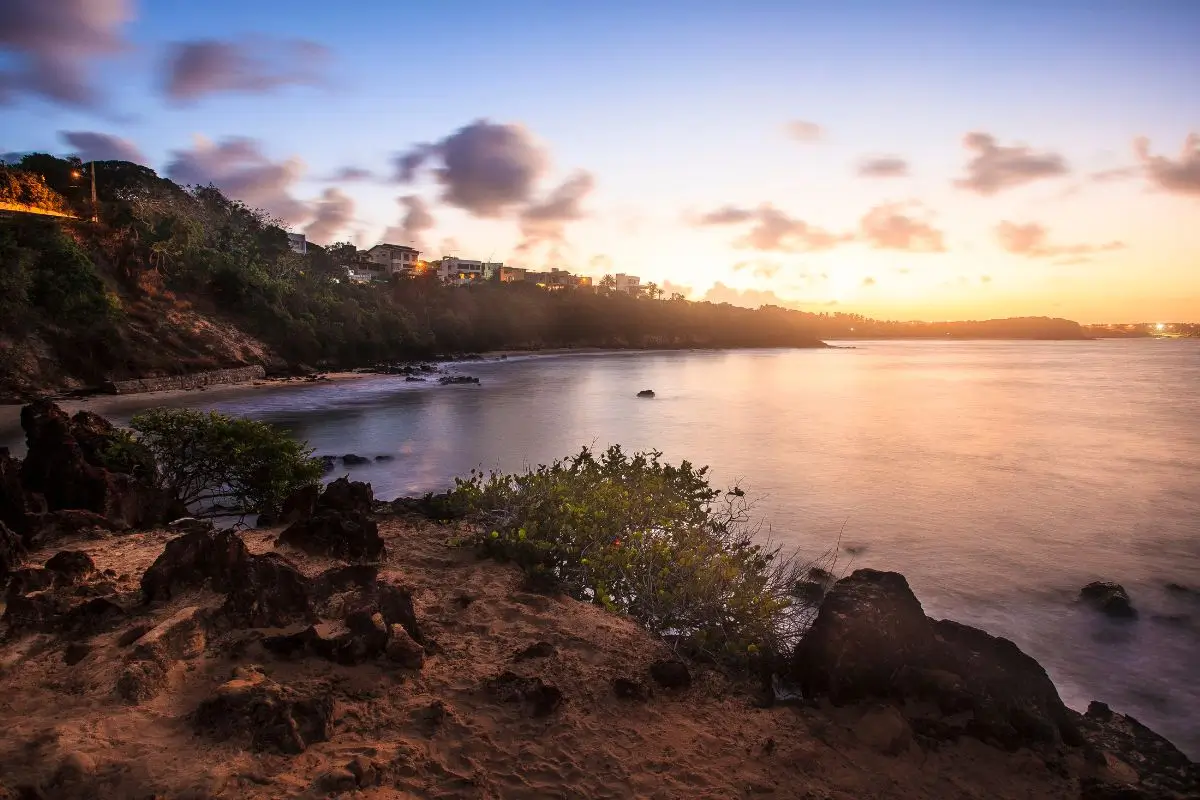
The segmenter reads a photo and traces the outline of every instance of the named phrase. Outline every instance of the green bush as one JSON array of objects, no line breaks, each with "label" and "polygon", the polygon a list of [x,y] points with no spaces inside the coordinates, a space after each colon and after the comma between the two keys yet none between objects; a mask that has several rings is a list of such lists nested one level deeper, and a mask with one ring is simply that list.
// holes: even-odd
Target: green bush
[{"label": "green bush", "polygon": [[659,452],[627,454],[617,445],[596,456],[587,447],[575,456],[514,475],[472,472],[436,503],[445,516],[466,516],[476,541],[490,556],[516,561],[535,582],[552,582],[570,595],[628,615],[656,634],[671,638],[692,652],[718,657],[739,657],[764,649],[779,653],[791,645],[805,612],[791,592],[808,567],[770,544],[758,542],[758,531],[749,523],[751,507],[740,489],[721,492],[708,484],[706,468],[663,463]]},{"label": "green bush", "polygon": [[321,461],[312,458],[312,450],[283,431],[266,423],[193,410],[158,408],[135,415],[130,425],[136,435],[136,443],[150,451],[156,465],[158,483],[176,499],[200,514],[215,514],[214,504],[234,513],[275,512],[289,495],[304,485],[318,482],[322,473]]}]

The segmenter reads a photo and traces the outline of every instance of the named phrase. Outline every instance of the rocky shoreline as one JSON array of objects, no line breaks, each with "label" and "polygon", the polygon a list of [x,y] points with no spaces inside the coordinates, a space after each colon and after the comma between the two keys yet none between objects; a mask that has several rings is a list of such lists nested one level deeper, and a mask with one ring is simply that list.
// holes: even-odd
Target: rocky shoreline
[{"label": "rocky shoreline", "polygon": [[749,655],[744,671],[689,661],[627,620],[571,598],[531,591],[517,571],[454,544],[458,532],[426,517],[418,500],[376,501],[369,485],[344,479],[299,493],[261,527],[234,531],[178,516],[140,475],[109,472],[95,454],[112,427],[87,411],[71,417],[45,401],[21,414],[30,449],[23,462],[0,452],[0,581],[6,585],[0,628],[0,797],[323,797],[337,795],[443,797],[990,797],[1179,798],[1200,796],[1200,766],[1136,720],[1095,701],[1084,714],[1066,707],[1042,667],[1010,641],[956,622],[928,618],[901,574],[861,569],[833,583],[803,639],[785,661]]}]

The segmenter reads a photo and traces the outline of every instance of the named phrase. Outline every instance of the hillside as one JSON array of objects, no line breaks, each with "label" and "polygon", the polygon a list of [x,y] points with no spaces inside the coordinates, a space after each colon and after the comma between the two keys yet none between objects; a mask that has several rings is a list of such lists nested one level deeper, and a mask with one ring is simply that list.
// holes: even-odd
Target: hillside
[{"label": "hillside", "polygon": [[[95,162],[99,201],[93,210],[78,161],[33,153],[14,165],[0,165],[0,201],[13,208],[41,209],[66,217],[0,212],[0,400],[23,400],[44,392],[95,387],[107,381],[257,364],[276,372],[355,368],[387,361],[491,350],[566,348],[819,347],[827,338],[1085,338],[1082,328],[1067,320],[1037,318],[946,323],[886,322],[843,313],[808,313],[769,305],[756,309],[599,289],[550,291],[519,283],[445,287],[433,275],[370,286],[352,284],[327,250],[312,244],[304,255],[293,252],[279,222],[222,194],[216,187],[181,187],[141,166],[123,161]],[[341,244],[330,252],[354,251],[352,245]]]}]

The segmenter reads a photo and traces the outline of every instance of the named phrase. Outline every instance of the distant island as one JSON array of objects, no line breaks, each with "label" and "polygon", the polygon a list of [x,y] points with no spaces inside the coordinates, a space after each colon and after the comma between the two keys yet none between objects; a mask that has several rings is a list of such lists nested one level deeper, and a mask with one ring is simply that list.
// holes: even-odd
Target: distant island
[{"label": "distant island", "polygon": [[346,242],[326,248],[305,242],[300,249],[276,219],[223,195],[217,187],[182,187],[137,164],[121,161],[95,162],[96,195],[84,189],[86,168],[77,160],[32,153],[13,165],[0,165],[0,400],[18,401],[56,390],[96,387],[112,382],[261,365],[268,375],[299,374],[474,352],[587,348],[642,349],[824,347],[827,339],[1082,339],[1109,334],[1068,320],[1044,317],[937,323],[883,321],[845,313],[812,313],[768,305],[753,309],[668,296],[652,284],[624,286],[608,275],[594,287],[588,278],[564,283],[505,282],[497,269],[493,280],[448,281],[435,270],[411,269],[363,286],[343,263],[347,255],[363,256]]}]

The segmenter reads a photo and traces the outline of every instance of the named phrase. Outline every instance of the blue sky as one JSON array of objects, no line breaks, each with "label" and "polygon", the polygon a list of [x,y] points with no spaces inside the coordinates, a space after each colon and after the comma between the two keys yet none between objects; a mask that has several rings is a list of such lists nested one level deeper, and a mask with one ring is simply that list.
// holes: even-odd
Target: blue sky
[{"label": "blue sky", "polygon": [[[1200,69],[1200,2],[855,2],[550,4],[212,1],[18,0],[3,16],[48,3],[67,21],[79,15],[112,39],[100,53],[61,47],[78,65],[96,105],[82,106],[17,83],[0,115],[0,151],[72,151],[60,131],[88,131],[128,140],[162,173],[201,136],[218,143],[236,136],[254,140],[264,165],[291,163],[283,191],[292,210],[308,208],[332,187],[354,207],[333,237],[369,246],[400,226],[398,195],[418,196],[436,223],[411,236],[428,252],[566,266],[582,272],[624,271],[721,299],[752,303],[761,299],[900,317],[990,316],[1047,313],[1086,319],[1200,317],[1200,155],[1180,151],[1190,133],[1200,131],[1200,97],[1192,84]],[[394,157],[421,143],[439,143],[478,119],[516,127],[547,162],[525,192],[499,215],[441,200],[445,189],[429,169],[411,186],[392,182]],[[697,224],[703,214],[726,206],[749,210],[767,203],[790,220],[837,233],[856,231],[870,209],[887,205],[895,225],[920,222],[941,233],[941,247],[914,248],[906,238],[846,233],[842,244],[822,249],[764,240],[745,247],[743,226]],[[172,102],[163,92],[172,44],[204,40],[226,43],[251,57],[268,57],[275,77],[244,92],[212,79],[187,103]],[[987,133],[1015,159],[1057,155],[1065,166],[985,192],[957,186],[973,153],[962,142],[969,132]],[[581,169],[591,175],[591,188],[565,206],[550,236],[522,250],[521,215]],[[871,179],[855,175],[863,158],[891,154],[908,162],[907,177]],[[1005,250],[995,230],[1004,221],[1039,227],[1043,244]],[[21,70],[32,47],[0,33],[0,73]],[[350,164],[371,171],[376,179],[349,184],[324,180]],[[821,131],[812,141],[799,141],[784,130],[789,121],[806,121]],[[1139,159],[1132,143],[1140,135],[1166,163]],[[298,40],[322,46],[324,57],[294,49]],[[1124,169],[1118,181],[1096,181],[1098,174]],[[299,211],[292,226],[303,230],[313,219]]]}]

